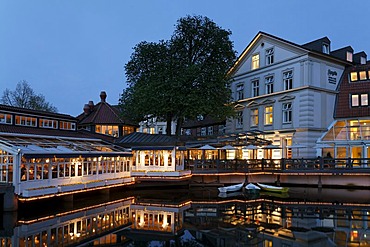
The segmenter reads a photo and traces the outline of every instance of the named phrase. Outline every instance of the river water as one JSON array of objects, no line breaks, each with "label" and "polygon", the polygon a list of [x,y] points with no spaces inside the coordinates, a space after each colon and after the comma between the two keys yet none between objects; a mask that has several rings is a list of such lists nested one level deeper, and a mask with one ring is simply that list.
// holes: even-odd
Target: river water
[{"label": "river water", "polygon": [[292,246],[370,246],[370,190],[360,190],[303,188],[291,187],[288,193],[248,193],[244,191],[225,194],[219,194],[216,187],[194,187],[190,188],[176,187],[169,189],[130,189],[122,187],[106,191],[98,191],[83,195],[75,195],[74,200],[56,199],[20,204],[18,212],[4,213],[1,220],[2,224],[0,246],[166,246],[281,246],[285,247]]}]

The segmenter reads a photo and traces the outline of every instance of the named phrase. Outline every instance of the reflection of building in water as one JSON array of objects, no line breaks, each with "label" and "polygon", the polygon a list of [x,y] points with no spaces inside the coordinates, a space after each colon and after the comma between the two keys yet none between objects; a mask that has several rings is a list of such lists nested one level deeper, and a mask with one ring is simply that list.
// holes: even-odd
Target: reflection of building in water
[{"label": "reflection of building in water", "polygon": [[317,203],[301,204],[297,202],[274,202],[269,200],[253,201],[227,200],[229,201],[209,203],[193,203],[191,209],[186,212],[185,218],[185,222],[189,223],[198,229],[196,236],[201,242],[215,246],[235,246],[235,244],[255,244],[259,246],[341,246],[354,244],[363,245],[369,244],[370,240],[370,212],[368,207],[352,204],[352,206],[335,205],[322,203]]},{"label": "reflection of building in water", "polygon": [[[3,246],[65,246],[73,245],[87,241],[108,233],[114,230],[129,226],[130,204],[134,198],[128,198],[115,203],[109,203],[91,207],[85,208],[71,212],[61,213],[32,220],[20,220],[13,231],[13,236],[7,239],[9,245],[0,245]],[[109,239],[109,241],[117,242],[117,239]],[[115,238],[115,236],[110,237]]]}]

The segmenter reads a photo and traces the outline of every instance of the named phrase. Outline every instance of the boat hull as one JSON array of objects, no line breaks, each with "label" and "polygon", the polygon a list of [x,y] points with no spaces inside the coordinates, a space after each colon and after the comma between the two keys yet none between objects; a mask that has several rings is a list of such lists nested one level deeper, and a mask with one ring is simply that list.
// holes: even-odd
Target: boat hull
[{"label": "boat hull", "polygon": [[218,188],[219,192],[224,193],[232,192],[236,192],[241,190],[243,186],[243,183],[235,185],[228,186],[222,187],[220,187]]},{"label": "boat hull", "polygon": [[285,187],[281,187],[268,185],[257,183],[257,184],[262,190],[271,192],[280,193],[287,193],[289,189],[290,188]]}]

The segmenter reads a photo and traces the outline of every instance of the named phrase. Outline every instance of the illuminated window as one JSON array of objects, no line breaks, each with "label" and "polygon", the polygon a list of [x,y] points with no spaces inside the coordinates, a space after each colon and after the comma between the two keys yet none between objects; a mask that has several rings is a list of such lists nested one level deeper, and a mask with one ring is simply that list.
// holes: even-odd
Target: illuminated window
[{"label": "illuminated window", "polygon": [[288,90],[292,89],[293,81],[293,76],[292,72],[294,71],[288,71],[283,73],[283,78],[284,90]]},{"label": "illuminated window", "polygon": [[267,125],[271,125],[273,122],[273,106],[266,106],[265,108],[264,117],[265,115],[265,120],[264,124]]},{"label": "illuminated window", "polygon": [[260,96],[259,95],[259,80],[256,80],[252,81],[252,97]]},{"label": "illuminated window", "polygon": [[96,133],[99,133],[116,137],[118,137],[119,132],[118,131],[118,126],[112,125],[96,125],[95,130]]},{"label": "illuminated window", "polygon": [[266,52],[266,65],[270,65],[270,64],[274,63],[274,48],[269,48],[271,49],[267,49]]},{"label": "illuminated window", "polygon": [[367,71],[360,71],[359,74],[360,80],[367,80]]},{"label": "illuminated window", "polygon": [[368,94],[361,94],[361,106],[368,106],[369,105],[368,102]]},{"label": "illuminated window", "polygon": [[244,84],[239,84],[238,86],[237,84],[236,95],[237,93],[236,97],[236,100],[240,100],[244,99]]},{"label": "illuminated window", "polygon": [[259,119],[258,116],[258,109],[251,109],[251,126],[258,126]]},{"label": "illuminated window", "polygon": [[352,95],[351,98],[351,103],[352,107],[358,107],[359,105],[359,95]]},{"label": "illuminated window", "polygon": [[282,105],[283,115],[283,123],[291,123],[292,121],[292,103],[285,103]]},{"label": "illuminated window", "polygon": [[244,112],[241,111],[237,112],[236,121],[236,128],[242,128],[243,126],[243,113]]},{"label": "illuminated window", "polygon": [[251,68],[252,70],[260,68],[259,67],[259,54],[256,54],[252,56],[252,63]]},{"label": "illuminated window", "polygon": [[36,118],[32,117],[31,117],[16,115],[15,118],[15,123],[16,125],[27,126],[37,127],[37,122]]},{"label": "illuminated window", "polygon": [[270,94],[274,92],[274,86],[273,88],[274,84],[273,86],[274,81],[274,77],[273,76],[269,76],[265,78],[266,92],[266,94]]},{"label": "illuminated window", "polygon": [[44,128],[48,128],[57,129],[58,127],[58,121],[49,119],[39,119],[39,127]]},{"label": "illuminated window", "polygon": [[353,56],[352,52],[347,52],[346,55],[347,61],[352,62],[353,60]]},{"label": "illuminated window", "polygon": [[0,113],[0,124],[12,124],[12,115],[3,113]]},{"label": "illuminated window", "polygon": [[358,81],[358,76],[357,72],[351,72],[350,75],[350,79],[353,83],[353,81]]},{"label": "illuminated window", "polygon": [[75,130],[76,128],[76,124],[71,122],[61,121],[60,120],[59,125],[60,129],[69,130]]}]

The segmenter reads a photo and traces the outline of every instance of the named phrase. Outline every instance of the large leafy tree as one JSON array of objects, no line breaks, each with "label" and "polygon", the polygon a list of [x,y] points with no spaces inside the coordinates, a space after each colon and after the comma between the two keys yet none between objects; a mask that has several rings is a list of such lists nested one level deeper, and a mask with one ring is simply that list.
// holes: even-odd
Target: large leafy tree
[{"label": "large leafy tree", "polygon": [[41,94],[35,94],[35,93],[27,81],[24,80],[17,83],[15,91],[8,90],[10,89],[5,89],[1,98],[1,103],[7,105],[24,108],[37,110],[41,110],[51,112],[57,112],[57,108],[50,103],[46,101],[45,97]]},{"label": "large leafy tree", "polygon": [[140,42],[135,48],[130,60],[125,66],[128,86],[123,92],[120,102],[125,114],[137,120],[143,120],[147,117],[161,117],[167,120],[167,134],[171,133],[170,124],[172,120],[177,120],[176,134],[179,134],[184,118],[193,119],[200,115],[208,115],[218,118],[223,118],[233,115],[233,110],[230,105],[231,93],[229,86],[230,81],[226,73],[235,61],[236,55],[229,37],[231,32],[221,28],[208,18],[200,16],[187,16],[178,20],[173,34],[170,40],[157,43]]}]

